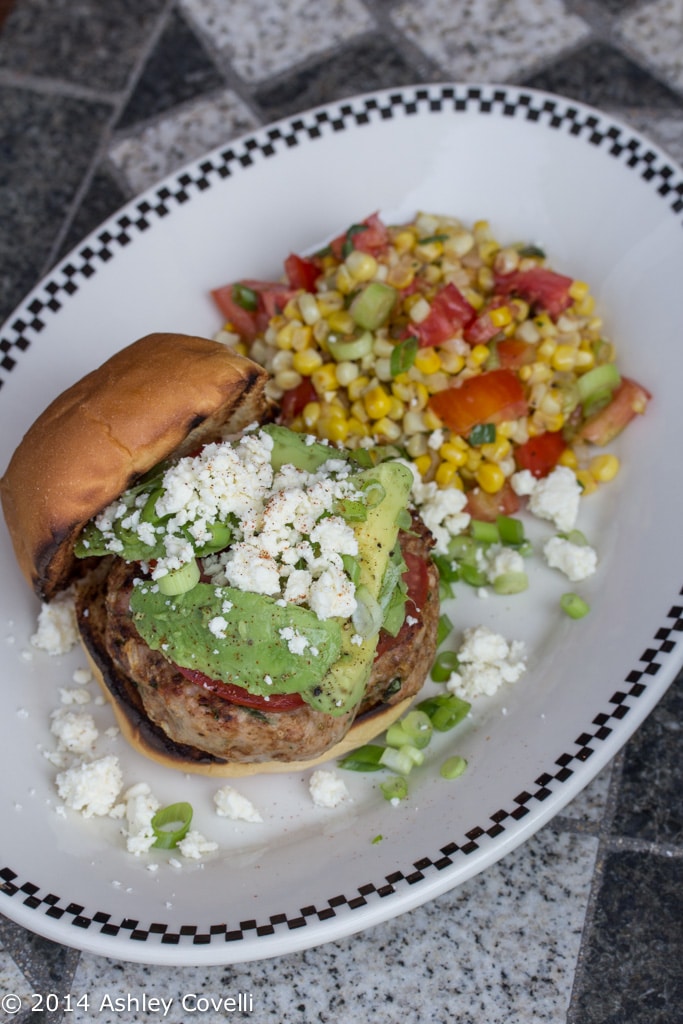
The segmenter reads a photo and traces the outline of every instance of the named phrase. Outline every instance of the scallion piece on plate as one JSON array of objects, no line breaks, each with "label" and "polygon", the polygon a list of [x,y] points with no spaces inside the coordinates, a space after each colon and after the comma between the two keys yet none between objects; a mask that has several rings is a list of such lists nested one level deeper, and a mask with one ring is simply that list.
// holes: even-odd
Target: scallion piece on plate
[{"label": "scallion piece on plate", "polygon": [[459,667],[459,661],[455,652],[446,650],[439,653],[435,659],[431,671],[431,678],[436,682],[446,682],[450,677],[452,673],[457,671]]},{"label": "scallion piece on plate", "polygon": [[178,802],[163,808],[156,812],[151,821],[153,831],[156,837],[153,847],[160,849],[174,849],[188,832],[192,820],[193,810],[190,804],[186,802]]},{"label": "scallion piece on plate", "polygon": [[463,774],[467,766],[467,761],[461,756],[456,755],[449,758],[440,766],[440,775],[446,779],[454,779]]},{"label": "scallion piece on plate", "polygon": [[590,612],[590,607],[586,601],[574,592],[569,592],[562,595],[560,599],[560,605],[563,611],[571,618],[576,619],[580,619],[586,616]]}]

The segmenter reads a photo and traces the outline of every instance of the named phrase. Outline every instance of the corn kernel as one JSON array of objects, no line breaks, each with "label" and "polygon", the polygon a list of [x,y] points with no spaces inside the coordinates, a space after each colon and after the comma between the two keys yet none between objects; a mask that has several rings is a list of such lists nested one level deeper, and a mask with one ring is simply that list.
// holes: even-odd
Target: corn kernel
[{"label": "corn kernel", "polygon": [[464,465],[470,472],[476,472],[479,468],[483,461],[480,450],[477,448],[468,448]]},{"label": "corn kernel", "polygon": [[575,369],[586,370],[591,369],[595,364],[595,358],[593,352],[590,350],[580,348],[576,355]]},{"label": "corn kernel", "polygon": [[300,314],[305,323],[311,326],[315,324],[321,317],[321,313],[315,296],[309,292],[303,292],[299,294],[297,301]]},{"label": "corn kernel", "polygon": [[592,458],[589,464],[589,470],[594,479],[601,483],[613,480],[619,471],[620,467],[620,463],[618,457],[609,453],[605,453]]},{"label": "corn kernel", "polygon": [[288,350],[292,348],[293,339],[296,328],[300,325],[298,321],[290,321],[278,330],[276,337],[276,345],[279,349]]},{"label": "corn kernel", "polygon": [[291,344],[292,350],[299,352],[305,349],[311,344],[312,336],[312,328],[307,325],[298,325],[295,329],[292,335],[292,342]]},{"label": "corn kernel", "polygon": [[564,416],[560,413],[543,413],[542,418],[545,429],[550,432],[559,432],[564,425]]},{"label": "corn kernel", "polygon": [[479,367],[488,360],[490,353],[488,346],[481,344],[476,344],[471,350],[467,359],[468,365],[472,367]]},{"label": "corn kernel", "polygon": [[327,318],[329,327],[332,332],[348,335],[352,334],[355,329],[355,323],[350,313],[345,310],[333,310]]},{"label": "corn kernel", "polygon": [[388,269],[386,280],[387,283],[398,289],[403,289],[408,287],[412,284],[415,274],[415,269],[411,260],[404,258]]},{"label": "corn kernel", "polygon": [[274,381],[276,386],[284,391],[290,390],[296,387],[301,383],[302,379],[301,375],[292,369],[287,369],[279,372],[275,375]]},{"label": "corn kernel", "polygon": [[477,273],[477,285],[485,292],[492,292],[495,284],[495,278],[493,272],[489,266],[482,266]]},{"label": "corn kernel", "polygon": [[441,368],[441,360],[438,353],[433,348],[429,347],[418,350],[415,359],[414,365],[419,372],[426,375],[432,374],[438,372]]},{"label": "corn kernel", "polygon": [[480,243],[478,248],[480,257],[487,265],[492,265],[496,254],[500,248],[494,240],[488,240]]},{"label": "corn kernel", "polygon": [[351,416],[355,419],[363,423],[369,423],[369,417],[362,400],[359,399],[352,403],[350,410]]},{"label": "corn kernel", "polygon": [[303,376],[309,376],[323,364],[322,356],[318,350],[314,349],[303,349],[305,350],[295,352],[292,361],[292,368]]},{"label": "corn kernel", "polygon": [[354,437],[361,438],[369,436],[369,429],[366,423],[359,420],[352,416],[348,420],[348,429],[350,437]]},{"label": "corn kernel", "polygon": [[477,311],[480,311],[485,301],[484,297],[481,292],[473,288],[466,288],[462,293],[472,307]]},{"label": "corn kernel", "polygon": [[551,364],[556,371],[561,372],[572,371],[576,364],[577,351],[574,346],[566,344],[560,344],[556,346],[551,358]]},{"label": "corn kernel", "polygon": [[463,448],[456,444],[452,441],[448,441],[441,445],[438,451],[440,456],[443,460],[452,464],[457,468],[465,464],[467,460],[467,456]]},{"label": "corn kernel", "polygon": [[424,477],[430,472],[432,464],[432,457],[428,454],[418,456],[414,460],[414,465],[420,475]]},{"label": "corn kernel", "polygon": [[561,454],[558,460],[559,464],[574,470],[578,469],[578,460],[576,454],[572,448],[566,448]]},{"label": "corn kernel", "polygon": [[370,379],[364,375],[358,375],[348,383],[347,388],[348,399],[352,402],[354,402],[362,397],[363,393],[370,383]]},{"label": "corn kernel", "polygon": [[416,241],[414,233],[409,230],[401,230],[393,238],[393,245],[397,252],[400,254],[411,251],[414,246]]},{"label": "corn kernel", "polygon": [[309,402],[304,407],[302,414],[302,418],[304,426],[309,429],[314,428],[320,416],[321,410],[321,406],[319,402]]},{"label": "corn kernel", "polygon": [[401,437],[401,428],[399,424],[385,416],[375,421],[372,427],[372,432],[374,436],[378,436],[389,442],[396,441]]},{"label": "corn kernel", "polygon": [[574,307],[576,312],[579,316],[591,316],[595,309],[595,297],[588,293],[584,298],[576,302]]},{"label": "corn kernel", "polygon": [[293,320],[298,319],[300,312],[297,297],[289,299],[284,308],[283,314],[287,320]]},{"label": "corn kernel", "polygon": [[573,300],[580,301],[589,293],[589,285],[585,282],[578,280],[573,280],[568,290],[568,293]]},{"label": "corn kernel", "polygon": [[588,470],[581,469],[576,472],[576,477],[582,489],[582,496],[590,495],[596,491],[598,485],[596,480]]},{"label": "corn kernel", "polygon": [[495,494],[501,490],[505,482],[505,476],[500,467],[493,463],[483,462],[476,471],[475,476],[476,480],[479,485],[486,493]]},{"label": "corn kernel", "polygon": [[389,418],[397,421],[403,418],[405,411],[404,403],[393,394],[390,397],[390,408],[388,414]]},{"label": "corn kernel", "polygon": [[318,434],[329,441],[336,442],[342,442],[346,441],[349,431],[349,425],[348,420],[336,417],[324,420],[321,418],[318,422],[317,426]]},{"label": "corn kernel", "polygon": [[363,397],[363,402],[367,412],[371,419],[379,420],[387,416],[391,407],[391,398],[383,388],[378,384],[370,387]]},{"label": "corn kernel", "polygon": [[447,373],[454,376],[458,374],[465,367],[465,359],[460,353],[448,348],[442,348],[439,354],[441,362],[441,368]]},{"label": "corn kernel", "polygon": [[335,391],[338,385],[335,367],[333,363],[327,363],[322,365],[311,374],[311,380],[316,391],[320,395]]},{"label": "corn kernel", "polygon": [[509,325],[512,321],[512,313],[510,307],[506,306],[500,306],[489,311],[489,317],[494,326],[501,328]]},{"label": "corn kernel", "polygon": [[436,470],[434,478],[438,486],[444,488],[450,486],[455,478],[458,474],[458,467],[451,462],[445,461],[440,463]]},{"label": "corn kernel", "polygon": [[423,296],[419,296],[411,302],[409,310],[409,318],[414,323],[421,323],[429,316],[431,309],[429,302]]},{"label": "corn kernel", "polygon": [[550,362],[554,355],[557,345],[551,338],[547,338],[538,345],[536,356],[537,355],[537,360]]},{"label": "corn kernel", "polygon": [[485,460],[494,463],[499,463],[508,457],[511,451],[511,445],[509,440],[503,436],[497,437],[495,441],[481,445],[480,450]]},{"label": "corn kernel", "polygon": [[362,252],[358,250],[353,250],[345,259],[346,266],[353,279],[357,282],[363,282],[371,280],[375,276],[378,267],[377,260],[371,254]]},{"label": "corn kernel", "polygon": [[423,412],[425,427],[428,431],[436,430],[442,428],[442,423],[439,417],[431,409],[427,407]]}]

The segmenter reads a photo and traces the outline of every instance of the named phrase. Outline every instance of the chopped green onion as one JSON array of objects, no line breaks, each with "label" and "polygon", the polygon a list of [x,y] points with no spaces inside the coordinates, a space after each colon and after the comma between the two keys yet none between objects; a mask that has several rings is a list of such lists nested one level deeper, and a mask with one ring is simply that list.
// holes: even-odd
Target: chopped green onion
[{"label": "chopped green onion", "polygon": [[380,758],[380,764],[388,769],[401,775],[408,775],[419,761],[415,761],[415,755],[424,758],[420,751],[407,744],[399,748],[389,747],[385,747]]},{"label": "chopped green onion", "polygon": [[488,582],[488,578],[485,572],[472,565],[464,564],[460,567],[461,579],[472,587],[480,587],[485,586]]},{"label": "chopped green onion", "polygon": [[536,245],[532,244],[525,244],[518,248],[520,257],[545,259],[546,255],[545,251]]},{"label": "chopped green onion", "polygon": [[364,501],[357,499],[353,499],[346,497],[338,500],[336,504],[335,509],[344,519],[348,523],[366,522],[368,515],[367,505]]},{"label": "chopped green onion", "polygon": [[161,809],[154,814],[151,824],[156,837],[153,847],[160,849],[171,849],[177,846],[188,832],[192,820],[193,812],[191,805],[186,802],[179,802]]},{"label": "chopped green onion", "polygon": [[434,697],[425,699],[417,705],[418,709],[426,712],[430,718],[435,729],[442,732],[448,731],[453,728],[466,717],[471,708],[471,704],[452,694],[440,694]]},{"label": "chopped green onion", "polygon": [[431,671],[431,678],[436,682],[446,682],[450,677],[453,672],[457,672],[459,667],[459,662],[456,652],[447,650],[439,653],[435,659]]},{"label": "chopped green onion", "polygon": [[395,800],[401,800],[406,798],[408,794],[408,785],[405,777],[398,775],[384,781],[380,785],[380,789],[386,800],[390,801]]},{"label": "chopped green onion", "polygon": [[355,249],[355,245],[353,239],[356,234],[368,230],[368,225],[360,223],[362,224],[352,224],[348,229],[346,233],[344,243],[343,241],[341,252],[344,259]]},{"label": "chopped green onion", "polygon": [[203,556],[224,550],[229,546],[232,536],[232,529],[227,523],[215,522],[209,528],[210,538],[199,547],[196,548],[196,554]]},{"label": "chopped green onion", "polygon": [[500,595],[509,595],[524,592],[528,587],[528,577],[526,572],[512,571],[498,575],[493,579],[492,584],[494,592]]},{"label": "chopped green onion", "polygon": [[354,297],[349,307],[349,312],[355,323],[360,327],[369,331],[373,331],[384,325],[388,319],[397,301],[398,293],[392,286],[379,281],[371,281]]},{"label": "chopped green onion", "polygon": [[525,540],[524,525],[519,519],[501,514],[497,516],[496,523],[501,542],[506,545],[515,546],[522,544]]},{"label": "chopped green onion", "polygon": [[380,770],[383,766],[380,763],[380,758],[385,748],[376,744],[367,744],[352,751],[339,761],[340,767],[353,771],[364,772],[371,772]]},{"label": "chopped green onion", "polygon": [[580,619],[586,616],[590,612],[590,607],[585,600],[575,593],[569,592],[562,595],[560,599],[560,605],[563,611],[572,619]]},{"label": "chopped green onion", "polygon": [[[371,842],[374,846],[383,840],[383,835],[381,834],[376,834],[371,841]],[[407,785],[406,787],[406,793],[407,791]]]},{"label": "chopped green onion", "polygon": [[467,439],[470,446],[480,446],[484,444],[493,443],[496,437],[496,426],[492,423],[482,423],[474,426],[470,432]]},{"label": "chopped green onion", "polygon": [[[408,737],[408,743],[422,751],[429,743],[431,739],[433,729],[431,721],[426,713],[417,709],[413,709],[406,714],[401,720],[402,730],[407,737]],[[389,741],[387,732],[387,742]]]},{"label": "chopped green onion", "polygon": [[373,346],[373,337],[371,333],[366,330],[359,336],[346,339],[348,340],[334,339],[328,336],[327,345],[330,353],[336,362],[356,361],[371,353]]},{"label": "chopped green onion", "polygon": [[610,394],[620,383],[619,371],[614,363],[606,363],[595,367],[578,378],[577,385],[579,400],[584,404],[597,398],[602,399],[605,393]]},{"label": "chopped green onion", "polygon": [[422,238],[418,239],[417,244],[420,245],[426,245],[434,243],[442,242],[448,240],[450,236],[444,232],[440,234],[436,234]]},{"label": "chopped green onion", "polygon": [[384,499],[386,495],[386,491],[383,485],[376,479],[370,479],[362,485],[362,489],[365,496],[367,506],[370,510],[376,508]]},{"label": "chopped green onion", "polygon": [[343,567],[355,587],[359,585],[361,573],[360,564],[355,556],[348,554],[341,555]]},{"label": "chopped green onion", "polygon": [[235,303],[243,309],[250,312],[256,312],[259,305],[259,300],[258,293],[249,287],[238,282],[233,285],[232,290],[232,298]]},{"label": "chopped green onion", "polygon": [[454,536],[449,542],[448,547],[448,552],[451,557],[456,559],[460,562],[464,562],[472,564],[476,564],[477,543],[470,537],[462,534]]},{"label": "chopped green onion", "polygon": [[418,349],[418,340],[416,336],[411,336],[396,345],[392,351],[390,359],[390,372],[392,377],[408,372],[414,365]]},{"label": "chopped green onion", "polygon": [[437,647],[440,646],[452,631],[453,625],[448,616],[444,613],[442,613],[438,621],[437,630]]},{"label": "chopped green onion", "polygon": [[473,539],[480,543],[497,543],[500,539],[499,529],[496,523],[485,521],[472,519],[470,523],[470,533]]},{"label": "chopped green onion", "polygon": [[588,541],[584,533],[578,529],[573,529],[565,533],[563,533],[557,535],[574,545],[579,546],[588,546]]},{"label": "chopped green onion", "polygon": [[463,774],[467,767],[467,761],[461,756],[452,756],[445,761],[441,766],[440,771],[440,775],[446,779],[454,779]]},{"label": "chopped green onion", "polygon": [[447,556],[441,555],[434,555],[432,559],[439,573],[440,579],[446,583],[451,583],[457,581],[460,577],[460,572],[456,562]]},{"label": "chopped green onion", "polygon": [[193,589],[200,580],[201,574],[197,561],[193,560],[174,570],[170,570],[166,575],[160,577],[157,581],[159,592],[167,596],[177,596]]}]

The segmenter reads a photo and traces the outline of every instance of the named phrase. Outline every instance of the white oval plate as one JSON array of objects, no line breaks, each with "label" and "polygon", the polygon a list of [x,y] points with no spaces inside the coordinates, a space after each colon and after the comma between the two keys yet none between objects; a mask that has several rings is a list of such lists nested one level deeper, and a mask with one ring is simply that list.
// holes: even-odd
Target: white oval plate
[{"label": "white oval plate", "polygon": [[[132,202],[85,241],[33,291],[2,331],[0,464],[4,467],[26,427],[56,394],[119,348],[151,330],[212,335],[221,325],[208,290],[236,278],[277,276],[288,252],[305,250],[377,209],[391,222],[425,210],[490,221],[499,240],[541,243],[554,268],[590,282],[625,371],[654,392],[651,408],[614,446],[624,462],[619,479],[585,504],[581,524],[600,552],[600,571],[582,589],[593,606],[590,617],[574,623],[556,611],[563,579],[538,567],[529,594],[512,599],[459,596],[450,611],[457,629],[483,622],[530,645],[529,670],[518,684],[478,704],[459,732],[430,747],[427,765],[411,777],[411,796],[396,809],[381,799],[374,776],[345,775],[353,800],[333,811],[312,806],[305,773],[243,780],[238,787],[261,810],[264,824],[231,823],[214,815],[212,798],[218,782],[166,772],[103,735],[111,720],[107,707],[94,707],[102,733],[96,752],[119,752],[127,784],[147,779],[162,803],[190,800],[198,828],[221,848],[202,862],[172,866],[166,856],[136,858],[126,853],[117,823],[56,813],[55,770],[40,750],[53,747],[48,718],[83,658],[78,652],[57,659],[29,649],[38,607],[15,567],[4,525],[0,537],[0,616],[3,632],[0,813],[0,911],[18,923],[59,942],[121,959],[178,964],[230,963],[270,957],[342,937],[413,908],[482,870],[523,841],[574,797],[623,744],[672,682],[681,659],[676,639],[682,627],[679,446],[683,431],[680,276],[683,265],[683,174],[664,153],[626,126],[576,102],[509,87],[434,84],[367,95],[311,111],[219,148]],[[436,770],[447,749],[465,755],[470,767],[458,782],[444,782]]]}]

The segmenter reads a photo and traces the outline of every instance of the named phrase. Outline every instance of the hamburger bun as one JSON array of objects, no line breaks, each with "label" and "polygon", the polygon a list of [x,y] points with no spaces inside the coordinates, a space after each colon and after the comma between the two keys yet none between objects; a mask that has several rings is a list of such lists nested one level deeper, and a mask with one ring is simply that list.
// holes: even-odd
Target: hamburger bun
[{"label": "hamburger bun", "polygon": [[236,433],[265,416],[268,406],[264,393],[267,371],[221,344],[203,338],[173,334],[151,334],[126,347],[57,397],[31,426],[17,448],[0,483],[3,510],[19,567],[36,594],[46,602],[68,586],[80,570],[73,554],[74,543],[84,525],[150,469],[173,454],[185,454],[222,430]]}]

